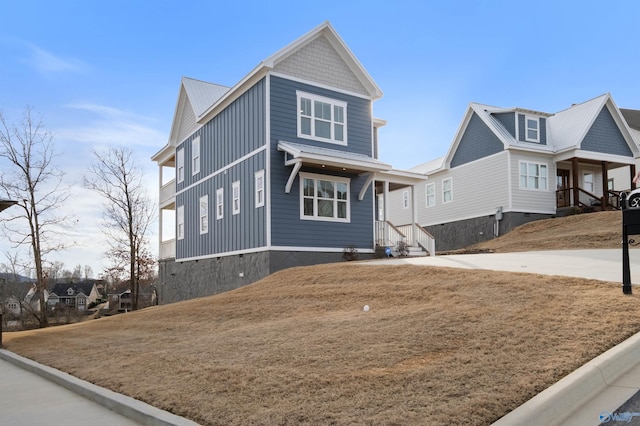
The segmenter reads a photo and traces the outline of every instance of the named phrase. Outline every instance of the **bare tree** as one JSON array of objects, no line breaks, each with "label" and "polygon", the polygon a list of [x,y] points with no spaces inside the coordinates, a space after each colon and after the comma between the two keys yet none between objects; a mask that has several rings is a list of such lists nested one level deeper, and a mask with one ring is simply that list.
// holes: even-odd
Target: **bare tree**
[{"label": "bare tree", "polygon": [[[17,205],[22,209],[22,214],[2,220],[4,235],[13,245],[29,245],[36,274],[36,285],[38,292],[41,312],[46,312],[46,301],[45,297],[46,283],[43,265],[46,255],[66,247],[61,242],[63,226],[71,217],[56,215],[56,209],[62,206],[68,197],[69,192],[62,186],[63,172],[57,169],[53,162],[55,156],[51,133],[44,129],[42,119],[33,115],[31,108],[26,107],[22,122],[18,125],[9,125],[0,112],[0,159],[9,163],[9,167],[2,167],[0,174],[0,190],[6,198],[20,200]],[[40,327],[46,327],[48,323],[46,315],[40,315]]]},{"label": "bare tree", "polygon": [[92,177],[83,179],[85,186],[101,195],[105,198],[103,231],[108,240],[110,246],[106,256],[114,263],[111,269],[123,271],[128,270],[133,310],[137,309],[138,301],[140,278],[147,262],[148,229],[155,218],[155,209],[144,186],[142,170],[134,158],[133,151],[125,147],[113,147],[103,152],[94,151],[95,162],[89,168]]}]

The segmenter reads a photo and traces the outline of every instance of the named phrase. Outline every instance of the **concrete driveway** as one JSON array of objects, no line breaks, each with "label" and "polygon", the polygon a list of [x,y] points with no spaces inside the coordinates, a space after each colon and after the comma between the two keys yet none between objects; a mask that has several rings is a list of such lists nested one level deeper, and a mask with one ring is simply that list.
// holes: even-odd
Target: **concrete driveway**
[{"label": "concrete driveway", "polygon": [[[471,269],[492,270],[578,277],[622,283],[622,248],[616,249],[535,251],[527,252],[450,255],[408,258],[404,257],[369,261],[362,264],[375,265],[386,265],[407,264]],[[640,249],[630,249],[630,264],[632,284],[640,284]]]}]

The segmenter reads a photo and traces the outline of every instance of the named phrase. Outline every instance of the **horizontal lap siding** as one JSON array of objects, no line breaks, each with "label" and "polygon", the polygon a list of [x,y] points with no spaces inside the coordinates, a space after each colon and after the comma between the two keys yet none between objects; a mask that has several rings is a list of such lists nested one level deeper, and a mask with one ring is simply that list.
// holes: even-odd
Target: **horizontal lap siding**
[{"label": "horizontal lap siding", "polygon": [[[176,241],[176,259],[208,256],[213,256],[230,252],[258,248],[266,246],[266,218],[265,207],[255,209],[255,172],[266,169],[266,150],[260,151],[251,156],[247,155],[264,146],[266,117],[265,102],[265,81],[261,80],[219,114],[192,135],[181,145],[185,150],[185,182],[177,185],[178,192],[190,184],[192,187],[176,195],[176,206],[184,205],[185,223],[185,239]],[[199,234],[199,198],[204,195],[208,195],[209,217],[209,230],[207,234]],[[201,142],[200,153],[200,173],[192,176],[191,151],[191,140],[199,134]],[[238,215],[232,215],[232,182],[240,180],[241,209]],[[216,189],[224,187],[224,218],[216,221]],[[229,164],[244,158],[243,161],[223,171]]]},{"label": "horizontal lap siding", "polygon": [[[435,183],[435,192],[436,206],[425,208],[426,202],[425,184],[419,185],[416,190],[418,207],[418,223],[423,226],[456,221],[476,217],[494,214],[498,207],[502,207],[507,210],[509,200],[508,191],[508,156],[507,151],[445,171],[431,175],[426,183]],[[453,201],[443,205],[442,180],[452,177]]]},{"label": "horizontal lap siding", "polygon": [[[270,151],[271,159],[270,188],[272,236],[272,246],[315,248],[342,248],[352,245],[362,248],[371,248],[373,244],[373,195],[370,187],[364,200],[358,201],[358,195],[367,177],[340,173],[335,175],[350,178],[350,223],[304,220],[300,219],[300,177],[296,177],[289,194],[285,194],[285,187],[293,166],[284,166],[284,153],[277,150],[278,141],[287,141],[368,155],[372,154],[370,101],[336,92],[272,76],[271,81],[271,144]],[[347,102],[347,118],[348,146],[339,145],[297,138],[297,108],[296,89],[310,93]],[[302,171],[318,174],[330,175],[332,173],[312,168],[303,168]]]},{"label": "horizontal lap siding", "polygon": [[504,150],[504,145],[496,135],[487,126],[478,115],[474,112],[458,145],[455,153],[451,161],[451,169],[473,161],[495,154]]},{"label": "horizontal lap siding", "polygon": [[[511,174],[512,196],[512,206],[511,211],[520,212],[555,214],[556,210],[556,194],[555,192],[556,166],[551,157],[543,154],[537,154],[514,151],[511,155]],[[520,189],[520,182],[519,167],[520,161],[544,164],[548,166],[548,181],[546,190],[538,190]]]}]

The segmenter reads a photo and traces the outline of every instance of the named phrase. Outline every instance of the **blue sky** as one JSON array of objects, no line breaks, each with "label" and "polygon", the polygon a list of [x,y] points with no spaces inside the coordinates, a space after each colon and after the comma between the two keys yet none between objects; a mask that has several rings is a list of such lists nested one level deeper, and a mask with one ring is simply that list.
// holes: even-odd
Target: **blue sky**
[{"label": "blue sky", "polygon": [[[374,105],[374,115],[389,122],[380,132],[380,158],[398,168],[409,168],[445,154],[469,102],[556,112],[609,91],[619,107],[640,109],[640,32],[637,27],[640,5],[637,1],[549,1],[525,2],[503,1],[333,1],[313,2],[263,1],[91,1],[0,0],[0,109],[11,122],[17,122],[27,104],[43,117],[47,129],[53,132],[60,167],[65,170],[74,196],[68,207],[77,214],[77,227],[68,232],[76,247],[49,259],[64,261],[70,270],[75,264],[91,265],[96,273],[103,269],[101,233],[96,226],[101,214],[101,200],[80,186],[92,150],[123,144],[133,148],[146,171],[153,196],[157,188],[157,167],[149,160],[167,141],[182,75],[232,87],[259,62],[328,19],[385,94]],[[9,247],[0,241],[0,263]]]}]

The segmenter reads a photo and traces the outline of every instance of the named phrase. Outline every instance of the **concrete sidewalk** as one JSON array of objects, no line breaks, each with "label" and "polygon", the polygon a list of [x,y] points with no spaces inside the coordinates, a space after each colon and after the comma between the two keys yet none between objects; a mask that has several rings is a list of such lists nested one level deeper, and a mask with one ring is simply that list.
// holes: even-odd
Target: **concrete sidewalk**
[{"label": "concrete sidewalk", "polygon": [[89,424],[93,426],[114,426],[142,425],[165,426],[171,425],[182,426],[193,426],[198,425],[191,421],[156,408],[142,402],[83,381],[65,373],[35,362],[5,350],[0,350],[0,425],[23,426],[44,425],[77,426]]},{"label": "concrete sidewalk", "polygon": [[[519,425],[534,425],[593,426],[600,425],[602,420],[615,425],[620,417],[615,418],[611,415],[640,390],[640,332],[594,359],[562,379],[496,422],[494,426]],[[361,263],[368,265],[408,264],[430,266],[531,273],[577,277],[622,283],[622,249],[606,250],[571,250],[455,255],[414,258],[399,258],[370,261]],[[640,250],[630,249],[631,284],[640,284]],[[627,424],[640,424],[640,417]],[[620,297],[626,297],[620,288]],[[634,292],[640,290],[634,286]]]}]

